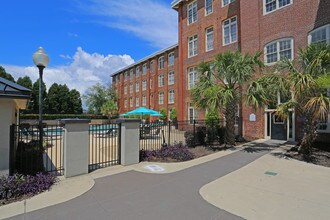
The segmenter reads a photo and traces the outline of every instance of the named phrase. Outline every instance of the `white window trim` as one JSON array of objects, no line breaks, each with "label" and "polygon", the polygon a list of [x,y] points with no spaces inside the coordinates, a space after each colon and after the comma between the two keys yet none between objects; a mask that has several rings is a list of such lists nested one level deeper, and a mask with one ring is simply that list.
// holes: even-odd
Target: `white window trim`
[{"label": "white window trim", "polygon": [[[168,74],[168,85],[173,85],[175,82],[175,75],[174,71],[170,71]],[[171,79],[170,75],[173,75],[173,82],[169,80]]]},{"label": "white window trim", "polygon": [[278,46],[279,48],[278,44],[279,46],[278,42],[286,40],[291,40],[291,48],[292,46],[291,55],[291,60],[294,60],[294,41],[292,37],[285,37],[287,38],[282,38],[272,41],[268,43],[264,46],[264,64],[267,66],[271,66],[276,64],[279,60],[277,62],[267,63],[267,46],[271,44],[276,43],[277,49],[277,55],[279,59],[279,51],[280,53]]},{"label": "white window trim", "polygon": [[[196,74],[198,74],[197,71],[197,67],[190,67],[189,69],[188,67],[188,72],[187,77],[188,75],[188,81],[187,79],[188,83],[188,90],[189,90],[194,87],[196,83],[197,79],[196,80],[196,81],[194,81],[192,86],[191,87],[190,78],[190,73],[198,75]],[[191,68],[193,71],[190,71]],[[193,78],[195,78],[194,76]]]},{"label": "white window trim", "polygon": [[[148,74],[147,73],[147,63],[144,63],[142,67],[142,75]],[[145,69],[145,73],[144,71]]]},{"label": "white window trim", "polygon": [[326,34],[327,40],[326,38],[326,43],[330,44],[330,24],[325,24],[327,25],[324,25],[313,30],[309,32],[308,37],[308,44],[309,44],[313,43],[311,42],[312,38],[312,33],[316,32],[322,29],[326,29]]},{"label": "white window trim", "polygon": [[204,1],[205,11],[205,16],[207,16],[213,13],[214,12],[213,8],[214,8],[213,4],[213,0],[211,0],[211,8],[212,8],[211,12],[207,13],[206,6],[206,4],[207,0]]},{"label": "white window trim", "polygon": [[[158,87],[163,87],[165,84],[165,78],[164,74],[160,74],[158,77]],[[161,81],[161,77],[162,79],[162,84],[160,83]]]},{"label": "white window trim", "polygon": [[143,95],[142,98],[142,106],[146,106],[147,100],[146,95]]},{"label": "white window trim", "polygon": [[[222,21],[222,38],[223,46],[226,46],[237,42],[239,36],[238,35],[238,17],[236,16],[232,16],[234,17],[231,17]],[[224,26],[225,21],[229,20],[230,21],[229,26],[230,31],[232,29],[230,28],[232,24],[231,20],[234,18],[236,17],[236,39],[235,41],[231,41],[231,39],[229,43],[225,43],[225,35],[224,37],[225,30],[224,32],[225,24]],[[231,31],[230,33],[230,38],[231,36]]]},{"label": "white window trim", "polygon": [[[198,35],[196,34],[194,35],[193,35],[189,37],[188,38],[188,58],[190,58],[198,55]],[[192,42],[192,46],[193,46],[195,41],[197,42],[196,45],[197,49],[196,47],[196,54],[194,54],[190,55],[190,43],[191,41]],[[192,40],[190,41],[190,38],[192,38]],[[194,47],[192,49],[194,52]],[[196,40],[195,38],[196,36]]]},{"label": "white window trim", "polygon": [[292,5],[294,0],[291,0],[291,3],[288,4],[284,6],[280,7],[279,6],[279,0],[276,0],[276,9],[269,12],[266,12],[266,0],[263,0],[263,15],[267,15],[274,12],[289,6]]},{"label": "white window trim", "polygon": [[145,78],[142,82],[142,91],[146,91],[147,89],[147,81]]},{"label": "white window trim", "polygon": [[138,92],[139,92],[140,88],[140,84],[141,83],[137,82],[135,84],[135,91]]},{"label": "white window trim", "polygon": [[[158,97],[159,101],[158,99],[158,104],[164,104],[164,92],[159,92]],[[160,98],[161,96],[162,94],[162,99]],[[162,101],[162,102],[161,103],[161,101]]]},{"label": "white window trim", "polygon": [[152,61],[154,60],[150,61],[149,66],[149,70],[151,74],[154,70],[154,61]]},{"label": "white window trim", "polygon": [[[164,61],[164,56],[162,56],[158,58],[158,70],[164,69],[165,59]],[[162,62],[159,61],[162,60]],[[159,64],[162,63],[162,65]]]},{"label": "white window trim", "polygon": [[[168,66],[174,66],[175,59],[174,58],[174,54],[175,56],[174,52],[172,52],[168,54]],[[173,56],[173,62],[171,65],[170,60],[170,56]]]},{"label": "white window trim", "polygon": [[229,3],[225,4],[224,5],[224,0],[221,0],[222,4],[221,2],[222,6],[222,7],[226,7],[226,6],[231,4],[232,3],[236,1],[237,0],[229,0]]},{"label": "white window trim", "polygon": [[[169,90],[168,93],[168,102],[169,104],[173,104],[175,101],[175,91],[173,90]],[[173,92],[173,100],[171,100],[171,96]]]},{"label": "white window trim", "polygon": [[136,97],[135,100],[135,106],[138,107],[140,106],[140,101],[139,97]]},{"label": "white window trim", "polygon": [[[194,1],[187,5],[187,25],[190,25],[198,21],[198,7],[197,0]],[[194,19],[191,20],[193,21],[190,23],[189,22],[189,6],[194,4],[195,2],[196,4],[197,9],[196,12],[197,10],[196,14],[196,18],[195,22]],[[193,18],[193,13],[192,16],[192,18]],[[193,8],[192,9],[193,11]]]},{"label": "white window trim", "polygon": [[[208,52],[214,50],[214,30],[213,26],[206,28],[205,31],[205,51]],[[212,49],[208,49],[208,44],[207,37],[208,35],[207,30],[211,29],[212,27],[213,31],[212,29],[213,41],[213,45]]]}]

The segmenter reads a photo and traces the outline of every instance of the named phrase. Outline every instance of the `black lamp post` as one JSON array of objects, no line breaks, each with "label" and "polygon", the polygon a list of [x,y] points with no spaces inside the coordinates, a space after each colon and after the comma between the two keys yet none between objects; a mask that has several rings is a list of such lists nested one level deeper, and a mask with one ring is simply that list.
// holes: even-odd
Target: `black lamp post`
[{"label": "black lamp post", "polygon": [[43,131],[42,114],[43,110],[42,105],[42,99],[43,101],[42,94],[42,80],[43,72],[44,68],[48,65],[49,61],[49,58],[47,54],[45,53],[43,48],[41,47],[39,47],[37,53],[36,51],[33,55],[33,60],[34,64],[38,67],[39,71],[39,140],[39,149],[41,150],[43,147]]}]

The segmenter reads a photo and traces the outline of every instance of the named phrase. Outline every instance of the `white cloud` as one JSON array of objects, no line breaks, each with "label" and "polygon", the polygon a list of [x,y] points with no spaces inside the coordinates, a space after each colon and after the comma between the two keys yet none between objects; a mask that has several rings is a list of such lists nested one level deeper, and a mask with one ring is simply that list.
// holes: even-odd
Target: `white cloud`
[{"label": "white cloud", "polygon": [[[110,74],[124,67],[133,63],[135,61],[128,55],[104,55],[97,53],[88,53],[78,46],[76,53],[72,57],[72,62],[67,65],[54,67],[47,67],[44,71],[43,79],[48,89],[53,83],[63,84],[67,84],[70,89],[77,89],[82,95],[91,86],[97,83],[101,83],[104,84],[110,81]],[[37,68],[33,66],[23,67],[25,66],[1,65],[4,67],[8,73],[12,74],[15,79],[28,75],[34,83],[39,77]]]},{"label": "white cloud", "polygon": [[79,7],[87,13],[99,16],[96,22],[109,27],[124,30],[130,32],[143,39],[149,42],[154,46],[161,48],[170,46],[178,42],[177,37],[177,12],[171,8],[171,6],[162,2],[153,0],[132,0],[128,1],[106,0],[92,0],[80,2]]}]

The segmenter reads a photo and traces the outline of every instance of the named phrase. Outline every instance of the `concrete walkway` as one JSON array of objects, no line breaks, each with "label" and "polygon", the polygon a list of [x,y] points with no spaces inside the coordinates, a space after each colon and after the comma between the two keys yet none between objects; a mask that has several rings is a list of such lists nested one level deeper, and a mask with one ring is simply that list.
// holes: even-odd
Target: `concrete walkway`
[{"label": "concrete walkway", "polygon": [[[23,202],[0,207],[0,219],[18,214],[28,212],[9,219],[108,219],[199,219],[242,219],[241,217],[249,219],[279,219],[292,219],[292,215],[284,216],[263,207],[268,203],[275,210],[281,211],[281,200],[274,200],[275,196],[268,197],[267,192],[271,191],[282,183],[287,181],[287,177],[271,182],[257,181],[267,177],[269,181],[279,177],[283,170],[287,169],[297,173],[295,178],[304,179],[303,174],[311,174],[311,172],[298,174],[297,169],[309,169],[310,165],[315,173],[328,174],[330,169],[307,164],[293,160],[291,164],[274,163],[280,154],[272,151],[273,155],[266,155],[280,143],[262,140],[248,144],[252,146],[244,149],[240,148],[217,153],[191,161],[181,163],[157,164],[165,170],[159,170],[158,174],[142,173],[147,171],[145,167],[152,163],[143,163],[126,167],[118,166],[99,170],[83,177],[72,178],[62,181],[50,191],[27,200],[25,211]],[[290,202],[296,202],[300,210],[295,209],[291,212],[297,214],[293,217],[299,217],[304,220],[305,213],[310,211],[309,203],[304,203],[302,199],[295,199]],[[289,187],[288,193],[283,189],[283,199],[293,197],[289,192],[295,187],[295,181],[290,181],[282,187]],[[330,174],[321,179],[323,180],[319,191],[326,190],[330,182]],[[329,196],[317,194],[314,201],[321,197],[320,204],[324,207],[320,211],[325,209]],[[308,181],[304,186],[308,190],[316,184]],[[271,174],[280,173],[275,176],[264,175],[265,171],[271,171]],[[269,189],[260,187],[259,183],[263,183],[265,187],[269,185]],[[254,209],[258,215],[254,215],[248,212]],[[320,178],[319,174],[310,178]],[[313,205],[312,209],[319,210]],[[282,170],[276,169],[279,165]],[[315,194],[311,191],[310,196]],[[303,198],[305,194],[300,194]]]}]

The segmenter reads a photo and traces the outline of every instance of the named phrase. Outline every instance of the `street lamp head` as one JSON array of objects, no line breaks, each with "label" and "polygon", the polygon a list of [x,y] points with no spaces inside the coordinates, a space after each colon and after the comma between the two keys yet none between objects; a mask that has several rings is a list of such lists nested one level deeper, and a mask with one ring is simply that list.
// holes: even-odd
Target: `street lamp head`
[{"label": "street lamp head", "polygon": [[47,54],[45,53],[43,48],[41,47],[39,47],[37,53],[36,51],[33,55],[33,61],[36,66],[40,66],[45,67],[47,66],[49,62],[49,58]]}]

